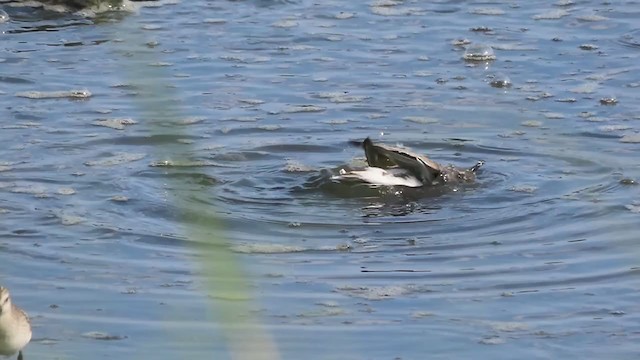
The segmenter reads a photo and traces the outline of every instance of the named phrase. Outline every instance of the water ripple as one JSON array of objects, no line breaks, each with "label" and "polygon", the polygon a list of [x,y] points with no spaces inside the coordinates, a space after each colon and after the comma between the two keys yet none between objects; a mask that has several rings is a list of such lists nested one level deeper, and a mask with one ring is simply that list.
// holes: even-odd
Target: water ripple
[{"label": "water ripple", "polygon": [[[4,116],[0,118],[0,262],[3,266],[2,282],[31,314],[38,333],[26,352],[39,359],[69,353],[88,358],[113,356],[114,344],[127,345],[117,351],[167,358],[226,357],[227,346],[211,339],[224,339],[217,314],[210,317],[210,294],[217,304],[246,304],[277,340],[283,359],[316,353],[339,359],[424,357],[425,349],[435,358],[501,357],[512,352],[527,358],[631,358],[636,354],[638,269],[637,245],[640,168],[637,164],[638,100],[637,13],[630,4],[562,1],[548,5],[488,3],[470,7],[458,1],[406,2],[208,1],[146,3],[136,14],[109,12],[92,17],[8,5],[2,56]],[[444,164],[470,166],[478,160],[487,161],[475,184],[424,189],[380,188],[333,182],[330,177],[342,168],[363,166],[364,154],[349,141],[367,138],[408,146]],[[207,253],[225,253],[235,258],[227,267],[242,268],[249,276],[225,279],[256,291],[239,297],[206,288],[210,280],[203,270]],[[464,51],[482,43],[494,51],[494,61],[465,62]],[[85,336],[126,339],[113,343],[93,341]],[[492,87],[496,78],[509,79],[510,87]]]}]

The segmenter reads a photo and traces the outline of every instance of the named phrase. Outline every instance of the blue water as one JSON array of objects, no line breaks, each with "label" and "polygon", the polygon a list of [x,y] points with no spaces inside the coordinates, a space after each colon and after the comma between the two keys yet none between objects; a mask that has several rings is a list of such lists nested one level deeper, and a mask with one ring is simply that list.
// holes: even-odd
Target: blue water
[{"label": "blue water", "polygon": [[[445,1],[417,2],[206,1],[146,3],[129,11],[73,14],[4,4],[11,20],[3,24],[0,84],[0,283],[12,289],[13,299],[31,314],[35,337],[25,350],[26,359],[168,358],[325,359],[578,358],[636,359],[640,352],[638,240],[640,204],[639,126],[640,48],[637,2],[562,1],[546,4]],[[487,162],[474,185],[426,190],[367,187],[333,183],[329,177],[343,167],[362,164],[364,153],[348,143],[368,136],[383,143],[405,145],[440,162],[468,166],[481,159]],[[497,59],[491,61],[463,61],[464,50],[476,45],[491,46]],[[511,86],[492,87],[494,79]]]}]

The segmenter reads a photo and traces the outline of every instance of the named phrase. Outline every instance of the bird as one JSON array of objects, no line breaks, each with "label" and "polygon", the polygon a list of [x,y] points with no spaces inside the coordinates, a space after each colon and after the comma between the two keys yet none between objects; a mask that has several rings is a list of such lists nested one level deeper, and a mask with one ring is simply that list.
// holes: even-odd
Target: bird
[{"label": "bird", "polygon": [[336,181],[354,181],[367,183],[376,186],[401,186],[417,188],[447,184],[469,183],[474,181],[478,170],[486,163],[481,160],[471,167],[464,169],[450,165],[444,166],[423,155],[414,152],[409,149],[374,143],[368,136],[364,141],[351,143],[363,146],[368,166],[363,169],[354,170],[340,169],[338,174],[331,178]]},{"label": "bird", "polygon": [[17,360],[23,360],[22,350],[29,342],[32,336],[32,332],[30,322],[27,314],[19,307],[12,303],[9,291],[6,287],[0,286],[0,355],[7,356],[11,356],[18,352]]},{"label": "bird", "polygon": [[[44,5],[55,6],[63,6],[63,11],[71,11],[73,12],[85,9],[90,9],[92,8],[97,9],[103,6],[107,7],[109,9],[114,9],[116,10],[123,7],[123,0],[39,0],[40,6]],[[5,0],[1,2],[6,2],[20,5],[23,4],[26,6],[34,7],[39,3],[32,4],[33,2],[22,0]],[[157,0],[130,0],[134,2],[153,1],[159,1]]]}]

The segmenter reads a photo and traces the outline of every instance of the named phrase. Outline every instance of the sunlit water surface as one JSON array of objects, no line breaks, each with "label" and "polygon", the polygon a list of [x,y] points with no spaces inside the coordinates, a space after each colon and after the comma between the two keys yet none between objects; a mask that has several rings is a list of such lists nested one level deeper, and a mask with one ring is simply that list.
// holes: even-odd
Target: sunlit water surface
[{"label": "sunlit water surface", "polygon": [[[640,352],[640,188],[634,183],[640,179],[640,51],[640,2],[560,1],[554,4],[493,1],[193,1],[146,5],[133,12],[106,13],[93,17],[5,5],[9,20],[1,25],[3,39],[0,60],[0,280],[33,318],[34,338],[24,354],[30,359],[197,358],[230,358],[224,331],[216,321],[226,304],[244,300],[285,359],[636,358]],[[481,159],[487,162],[474,185],[427,190],[378,188],[333,183],[329,177],[342,167],[362,164],[363,153],[348,142],[368,136],[377,141],[408,146],[441,162],[467,166]],[[252,299],[216,298],[216,290],[205,287],[202,258],[181,207],[203,206],[219,213],[224,225],[212,237],[223,235],[246,273]],[[244,346],[258,356],[263,350],[249,340]],[[465,61],[492,53],[496,60]]]}]

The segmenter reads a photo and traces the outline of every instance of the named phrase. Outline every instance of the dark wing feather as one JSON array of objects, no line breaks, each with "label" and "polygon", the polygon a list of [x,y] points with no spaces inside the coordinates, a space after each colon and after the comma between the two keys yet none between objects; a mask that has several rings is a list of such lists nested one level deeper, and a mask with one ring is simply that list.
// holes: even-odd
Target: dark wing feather
[{"label": "dark wing feather", "polygon": [[425,156],[414,153],[408,150],[381,144],[375,144],[368,138],[364,140],[363,145],[368,164],[373,167],[387,168],[393,166],[397,166],[410,172],[427,184],[431,184],[441,174],[441,166]]},{"label": "dark wing feather", "polygon": [[367,137],[362,144],[364,149],[368,165],[372,167],[377,167],[385,169],[392,167],[397,166],[385,153],[381,147],[373,144],[371,140]]}]

